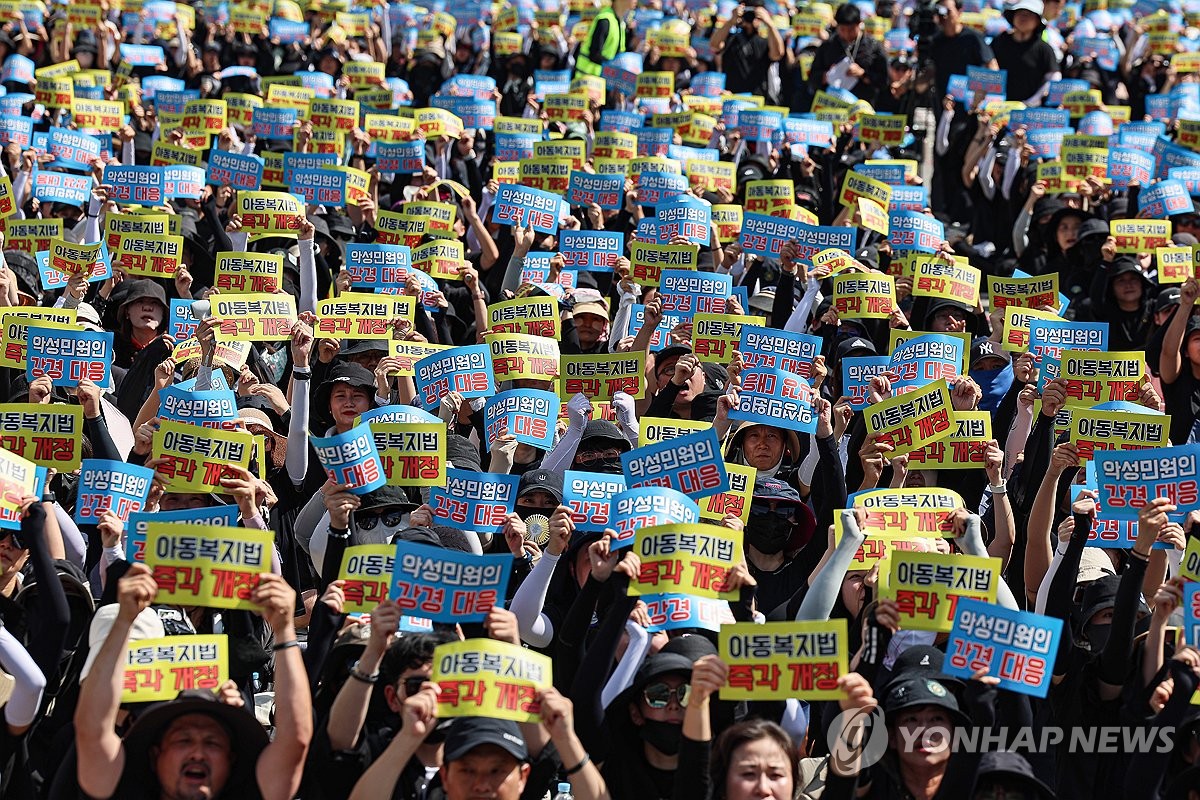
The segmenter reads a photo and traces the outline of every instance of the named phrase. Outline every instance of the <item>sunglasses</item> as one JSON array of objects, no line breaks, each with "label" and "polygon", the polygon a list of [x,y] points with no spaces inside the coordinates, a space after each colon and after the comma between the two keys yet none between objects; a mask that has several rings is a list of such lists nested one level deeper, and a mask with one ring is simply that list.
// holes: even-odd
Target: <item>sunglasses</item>
[{"label": "sunglasses", "polygon": [[673,696],[681,707],[686,709],[690,695],[690,684],[683,684],[673,689],[664,683],[655,683],[646,687],[643,693],[644,700],[651,709],[661,709],[667,707],[670,703]]},{"label": "sunglasses", "polygon": [[423,684],[430,679],[426,677],[416,676],[403,679],[402,684],[403,684],[404,692],[407,697],[413,697],[419,693]]},{"label": "sunglasses", "polygon": [[367,513],[355,516],[354,523],[356,528],[363,531],[369,531],[373,529],[382,521],[387,528],[396,528],[403,524],[407,509],[385,511],[380,514]]}]

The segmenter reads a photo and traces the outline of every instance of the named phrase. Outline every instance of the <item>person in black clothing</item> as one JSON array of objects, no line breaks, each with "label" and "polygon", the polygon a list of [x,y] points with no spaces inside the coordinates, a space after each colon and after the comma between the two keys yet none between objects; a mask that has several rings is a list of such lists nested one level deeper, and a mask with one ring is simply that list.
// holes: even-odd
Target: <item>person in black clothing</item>
[{"label": "person in black clothing", "polygon": [[773,104],[778,100],[769,89],[768,74],[771,64],[781,61],[785,54],[784,44],[761,0],[752,0],[737,7],[729,19],[713,33],[711,44],[714,54],[720,57],[722,67],[726,75],[726,90],[736,93],[746,92],[768,97]]},{"label": "person in black clothing", "polygon": [[808,548],[816,528],[815,517],[796,490],[781,479],[759,477],[755,483],[749,520],[744,532],[744,545],[748,570],[757,582],[757,600],[761,611],[770,611],[788,600],[808,579],[820,558],[820,548]]},{"label": "person in black clothing", "polygon": [[887,56],[881,44],[872,37],[864,33],[861,12],[857,6],[848,3],[840,6],[835,14],[836,32],[817,49],[809,74],[809,82],[814,91],[833,87],[846,89],[857,97],[875,105],[877,94],[888,91]]},{"label": "person in black clothing", "polygon": [[1107,257],[1093,277],[1092,290],[1091,316],[1098,321],[1107,321],[1109,325],[1109,348],[1113,351],[1143,350],[1154,329],[1153,312],[1158,288],[1142,271],[1136,259],[1128,255],[1121,255],[1110,261]]},{"label": "person in black clothing", "polygon": [[936,7],[940,29],[929,42],[929,57],[934,71],[938,98],[946,97],[950,76],[966,73],[969,66],[996,68],[996,60],[991,49],[981,34],[964,26],[961,20],[962,5],[961,0],[941,0]]},{"label": "person in black clothing", "polygon": [[1006,8],[1003,14],[1013,28],[996,37],[991,44],[999,68],[1007,71],[1006,99],[1030,103],[1037,100],[1045,84],[1059,76],[1059,64],[1056,52],[1041,36],[1045,24],[1042,18],[1043,6],[1042,0],[1021,0],[1013,5]]},{"label": "person in black clothing", "polygon": [[1193,308],[1200,293],[1200,283],[1190,278],[1181,288],[1180,303],[1167,328],[1159,355],[1159,371],[1164,397],[1165,409],[1171,418],[1170,441],[1175,444],[1185,443],[1200,412],[1200,335],[1200,317],[1194,316]]}]

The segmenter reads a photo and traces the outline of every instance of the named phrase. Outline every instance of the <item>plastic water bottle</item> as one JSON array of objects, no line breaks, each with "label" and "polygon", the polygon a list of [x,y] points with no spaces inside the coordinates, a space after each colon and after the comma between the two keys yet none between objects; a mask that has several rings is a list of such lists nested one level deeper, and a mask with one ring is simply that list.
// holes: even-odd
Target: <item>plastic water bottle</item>
[{"label": "plastic water bottle", "polygon": [[569,782],[559,782],[557,788],[557,793],[554,798],[554,800],[573,800],[573,796],[571,792],[571,786]]}]

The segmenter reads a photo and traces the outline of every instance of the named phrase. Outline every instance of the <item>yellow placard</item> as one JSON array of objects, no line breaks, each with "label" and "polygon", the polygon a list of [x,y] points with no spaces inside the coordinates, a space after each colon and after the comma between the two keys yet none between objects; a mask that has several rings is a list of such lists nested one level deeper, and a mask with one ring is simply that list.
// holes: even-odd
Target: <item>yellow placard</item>
[{"label": "yellow placard", "polygon": [[868,434],[878,436],[880,441],[892,446],[893,450],[888,453],[889,459],[905,455],[947,438],[956,430],[949,388],[944,378],[915,391],[896,396],[867,407],[864,413]]},{"label": "yellow placard", "polygon": [[252,234],[283,235],[296,235],[305,216],[304,201],[295,195],[283,192],[246,191],[237,193],[238,212],[241,216],[242,230]]},{"label": "yellow placard", "polygon": [[284,256],[277,254],[250,252],[222,252],[217,255],[214,286],[224,292],[237,293],[274,293],[282,289]]},{"label": "yellow placard", "polygon": [[552,662],[549,657],[517,645],[490,639],[470,639],[439,645],[434,649],[431,681],[439,686],[437,718],[480,716],[536,724],[540,721],[540,707],[536,699],[538,694],[552,685]]},{"label": "yellow placard", "polygon": [[30,461],[6,450],[0,450],[0,509],[9,512],[14,512],[18,509],[23,498],[27,496],[33,495],[36,484],[36,473],[37,465]]},{"label": "yellow placard", "polygon": [[712,223],[720,242],[725,243],[733,242],[738,240],[743,223],[743,210],[741,206],[732,204],[712,205]]},{"label": "yellow placard", "polygon": [[446,426],[439,423],[427,423],[371,422],[370,427],[387,479],[387,484],[395,486],[444,486],[446,481]]},{"label": "yellow placard", "polygon": [[558,300],[552,296],[529,296],[494,303],[488,306],[488,333],[520,333],[557,339],[561,338],[561,322]]},{"label": "yellow placard", "polygon": [[916,262],[912,294],[915,298],[921,296],[952,300],[973,308],[979,304],[982,275],[981,271],[966,264],[946,261],[933,256]]},{"label": "yellow placard", "polygon": [[344,581],[343,590],[344,597],[343,612],[347,614],[359,614],[370,613],[388,597],[396,548],[393,544],[354,545],[345,549],[337,579]]},{"label": "yellow placard", "polygon": [[1045,306],[1057,306],[1059,281],[1058,272],[1046,275],[1024,278],[1009,278],[997,276],[989,276],[988,280],[990,305],[992,309],[1002,309],[1013,305],[1028,308],[1041,308]]},{"label": "yellow placard", "polygon": [[212,314],[220,322],[215,330],[217,339],[223,341],[247,341],[251,342],[284,341],[290,339],[292,326],[297,322],[297,310],[295,297],[287,294],[262,294],[217,295],[212,298]]},{"label": "yellow placard", "polygon": [[582,165],[586,158],[585,142],[581,140],[551,140],[551,141],[534,142],[534,159],[566,160],[570,161],[572,168],[576,170],[582,169]]},{"label": "yellow placard", "polygon": [[389,375],[411,377],[415,376],[414,366],[416,362],[433,353],[448,349],[448,345],[435,344],[388,339],[389,350],[388,355],[393,358],[397,359],[398,363],[394,370],[389,371]]},{"label": "yellow placard", "polygon": [[1060,377],[1066,381],[1067,387],[1066,405],[1073,408],[1090,407],[1099,403],[1118,401],[1138,402],[1141,389],[1147,379],[1144,353],[1134,351],[1118,352],[1099,352],[1080,350],[1062,350],[1060,362],[1061,366]]},{"label": "yellow placard", "polygon": [[172,605],[248,610],[257,608],[249,599],[261,575],[271,571],[274,536],[273,532],[230,527],[156,522],[148,523],[144,561],[151,569],[158,588],[156,602]]},{"label": "yellow placard", "polygon": [[309,113],[309,119],[312,123],[314,128],[338,130],[347,132],[353,130],[358,123],[360,116],[360,105],[358,101],[350,100],[315,98],[310,102]]},{"label": "yellow placard", "polygon": [[200,166],[202,159],[203,152],[188,147],[172,145],[160,140],[154,144],[152,152],[150,166],[182,165],[191,166]]},{"label": "yellow placard", "polygon": [[394,116],[387,114],[365,114],[364,119],[364,129],[376,142],[393,143],[408,141],[415,130],[415,121],[409,118]]},{"label": "yellow placard", "polygon": [[229,676],[228,663],[228,637],[224,634],[180,635],[131,641],[126,646],[124,659],[121,703],[145,703],[174,700],[179,692],[187,690],[203,690],[216,692]]},{"label": "yellow placard", "polygon": [[675,73],[667,71],[655,71],[653,72],[642,72],[637,76],[636,83],[635,96],[641,98],[669,98],[674,94],[675,84]]},{"label": "yellow placard", "polygon": [[119,131],[123,123],[124,111],[123,103],[119,101],[93,100],[75,98],[72,105],[72,118],[77,128],[102,132],[114,132]]},{"label": "yellow placard", "polygon": [[676,245],[641,242],[632,242],[630,246],[630,275],[636,283],[643,286],[658,287],[662,270],[667,269],[697,269],[699,247],[695,245]]},{"label": "yellow placard", "polygon": [[652,594],[675,593],[719,599],[730,599],[737,596],[737,591],[725,590],[726,578],[731,569],[742,560],[742,531],[706,524],[670,524],[638,529],[633,546],[641,561],[641,569],[636,579],[629,581],[628,594],[632,596]]},{"label": "yellow placard", "polygon": [[1028,350],[1030,336],[1029,331],[1030,323],[1034,320],[1062,320],[1056,313],[1016,306],[1009,306],[1004,309],[1004,324],[1002,346],[1004,350],[1012,352],[1024,352]]},{"label": "yellow placard", "polygon": [[711,422],[700,420],[671,419],[654,417],[642,417],[639,421],[639,442],[640,446],[657,443],[711,428]]},{"label": "yellow placard", "polygon": [[693,316],[693,336],[692,345],[694,353],[702,363],[726,364],[731,360],[740,343],[743,326],[760,326],[764,320],[760,317],[724,314],[698,313]]},{"label": "yellow placard", "polygon": [[37,465],[68,473],[81,467],[83,412],[82,406],[52,405],[29,403],[0,404],[0,449],[26,459]]},{"label": "yellow placard", "polygon": [[543,109],[549,121],[566,122],[575,122],[582,121],[589,104],[589,99],[586,93],[569,93],[565,94],[549,94],[544,98]]},{"label": "yellow placard", "polygon": [[230,125],[250,129],[253,121],[253,113],[256,108],[264,107],[264,102],[262,98],[256,95],[244,93],[230,93],[223,96],[226,105],[227,117]]},{"label": "yellow placard", "polygon": [[159,235],[152,235],[140,233],[118,235],[117,244],[111,251],[113,267],[123,269],[128,276],[158,278],[173,277],[181,262],[183,249],[183,236]]},{"label": "yellow placard", "polygon": [[103,256],[103,243],[99,242],[92,244],[76,244],[60,239],[55,239],[50,244],[49,267],[65,275],[84,275],[90,278],[104,274],[107,266]]},{"label": "yellow placard", "polygon": [[1183,283],[1194,275],[1194,255],[1192,246],[1171,246],[1169,247],[1157,247],[1155,251],[1158,283],[1162,285]]},{"label": "yellow placard", "polygon": [[434,137],[443,136],[456,139],[463,133],[463,124],[460,118],[448,111],[438,108],[425,108],[414,111],[415,130],[429,139]]},{"label": "yellow placard", "polygon": [[795,202],[794,197],[794,183],[789,180],[765,180],[761,181],[751,181],[746,184],[745,209],[746,213],[769,213],[776,208],[793,206]]},{"label": "yellow placard", "polygon": [[[699,500],[701,519],[719,522],[729,514],[735,514],[744,524],[748,524],[757,469],[753,467],[725,462],[725,467],[729,482],[729,490]],[[683,422],[676,420],[672,422]]]},{"label": "yellow placard", "polygon": [[156,469],[168,479],[167,491],[181,493],[210,493],[221,490],[220,480],[230,474],[229,466],[234,465],[248,469],[253,447],[253,438],[250,433],[242,431],[213,429],[185,423],[163,420],[152,438],[152,458],[166,458]]},{"label": "yellow placard", "polygon": [[425,231],[440,231],[449,232],[453,230],[453,223],[456,216],[457,206],[452,203],[425,201],[413,201],[402,205],[402,213],[421,218],[426,219]]},{"label": "yellow placard", "polygon": [[464,243],[455,239],[437,239],[411,249],[412,266],[433,277],[447,280],[462,280],[461,271],[465,264]]},{"label": "yellow placard", "polygon": [[1117,252],[1134,254],[1146,252],[1155,252],[1158,247],[1167,247],[1171,245],[1172,224],[1170,220],[1128,219],[1110,220],[1110,235],[1115,238]]},{"label": "yellow placard", "polygon": [[891,201],[892,187],[885,183],[853,171],[848,171],[845,175],[839,197],[839,203],[844,206],[856,209],[858,197],[865,197],[873,200],[884,208],[888,208]]},{"label": "yellow placard", "polygon": [[497,382],[512,380],[534,380],[551,381],[558,376],[560,352],[557,340],[541,336],[516,333],[491,333],[483,337],[491,352],[493,373]]},{"label": "yellow placard", "polygon": [[4,245],[5,249],[15,249],[32,254],[49,250],[52,240],[63,238],[63,222],[62,218],[40,219],[25,219],[9,218],[3,220],[5,234]]},{"label": "yellow placard", "polygon": [[594,401],[611,401],[617,392],[624,392],[635,399],[643,399],[646,390],[645,373],[646,352],[630,353],[616,352],[584,355],[562,355],[560,359],[561,382],[559,390],[562,400],[568,400],[576,394],[582,393]]},{"label": "yellow placard", "polygon": [[35,93],[36,102],[43,105],[49,109],[72,109],[74,104],[74,83],[70,76],[38,76]]},{"label": "yellow placard", "polygon": [[0,366],[25,372],[28,332],[28,328],[32,325],[43,328],[77,331],[81,329],[76,323],[76,309],[51,309],[32,307],[18,307],[16,308],[0,308]]},{"label": "yellow placard", "polygon": [[[494,121],[494,133],[505,133],[530,136],[541,136],[543,129],[542,121],[535,119],[526,119],[521,117],[497,116]],[[603,132],[597,132],[596,137],[597,146],[600,142]]]},{"label": "yellow placard", "polygon": [[[215,346],[214,363],[220,366],[226,366],[237,372],[246,361],[252,346],[252,342],[234,341],[218,341]],[[202,347],[196,338],[192,337],[178,344],[172,352],[172,357],[178,364],[184,364],[191,360],[202,358]]]},{"label": "yellow placard", "polygon": [[336,298],[317,301],[318,322],[315,331],[316,337],[336,339],[391,339],[392,324],[397,320],[413,321],[415,301],[411,295],[379,295],[368,293],[343,292]]},{"label": "yellow placard", "polygon": [[1151,413],[1136,413],[1120,411],[1099,411],[1081,408],[1073,408],[1071,414],[1070,441],[1077,446],[1080,466],[1091,460],[1095,452],[1107,450],[1134,450],[1167,447],[1171,417],[1166,415]]},{"label": "yellow placard", "polygon": [[896,307],[894,276],[882,273],[846,273],[833,276],[834,295],[833,300],[833,308],[841,318],[852,319],[887,319]]},{"label": "yellow placard", "polygon": [[12,215],[17,211],[11,181],[6,174],[0,177],[0,218],[6,218]]},{"label": "yellow placard", "polygon": [[210,134],[219,134],[227,125],[227,103],[223,100],[196,99],[188,101],[185,106],[184,113],[180,127],[187,131],[200,131]]},{"label": "yellow placard", "polygon": [[378,84],[385,79],[385,72],[386,68],[383,63],[374,61],[349,61],[343,68],[343,73],[350,81],[353,86],[358,87]]},{"label": "yellow placard", "polygon": [[854,498],[854,507],[870,509],[877,508],[895,508],[912,507],[920,509],[956,509],[965,505],[962,497],[955,491],[943,488],[904,488],[902,489],[880,489],[858,493]]},{"label": "yellow placard", "polygon": [[938,470],[947,469],[982,469],[987,465],[986,453],[992,437],[991,416],[989,412],[967,411],[955,411],[954,416],[954,432],[947,438],[930,444],[909,454],[909,468]]},{"label": "yellow placard", "polygon": [[729,668],[726,684],[718,691],[722,700],[785,700],[791,698],[813,701],[839,699],[845,694],[837,685],[838,679],[849,671],[850,644],[847,619],[840,618],[831,620],[722,624],[718,634],[719,657]]},{"label": "yellow placard", "polygon": [[286,189],[288,184],[284,181],[283,158],[283,152],[264,151],[260,154],[264,162],[261,183],[262,187],[270,189]]},{"label": "yellow placard", "polygon": [[877,232],[887,236],[890,229],[890,219],[886,209],[873,199],[861,195],[857,200],[857,207],[860,221],[863,227]]},{"label": "yellow placard", "polygon": [[925,552],[897,551],[888,557],[889,566],[886,582],[880,581],[879,598],[895,600],[899,606],[902,629],[948,632],[952,629],[958,598],[970,598],[995,603],[1002,560],[993,558]]},{"label": "yellow placard", "polygon": [[907,121],[906,115],[890,114],[870,114],[859,117],[859,140],[865,144],[885,147],[898,146],[902,144],[905,136]]},{"label": "yellow placard", "polygon": [[713,192],[724,189],[732,193],[736,186],[736,165],[730,162],[708,161],[693,159],[686,163],[686,171],[691,189],[699,188],[704,191]]}]

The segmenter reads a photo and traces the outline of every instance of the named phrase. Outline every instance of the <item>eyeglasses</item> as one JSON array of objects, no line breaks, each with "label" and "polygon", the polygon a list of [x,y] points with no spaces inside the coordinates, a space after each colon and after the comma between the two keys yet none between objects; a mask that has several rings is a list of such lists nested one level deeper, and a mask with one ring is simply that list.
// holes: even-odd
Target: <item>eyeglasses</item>
[{"label": "eyeglasses", "polygon": [[620,458],[621,454],[621,450],[614,448],[610,448],[605,450],[577,453],[575,460],[576,464],[587,465],[604,461]]},{"label": "eyeglasses", "polygon": [[690,695],[690,685],[683,684],[673,689],[664,683],[655,683],[646,687],[643,693],[644,700],[651,709],[661,709],[667,707],[670,703],[673,696],[681,707],[686,709]]}]

